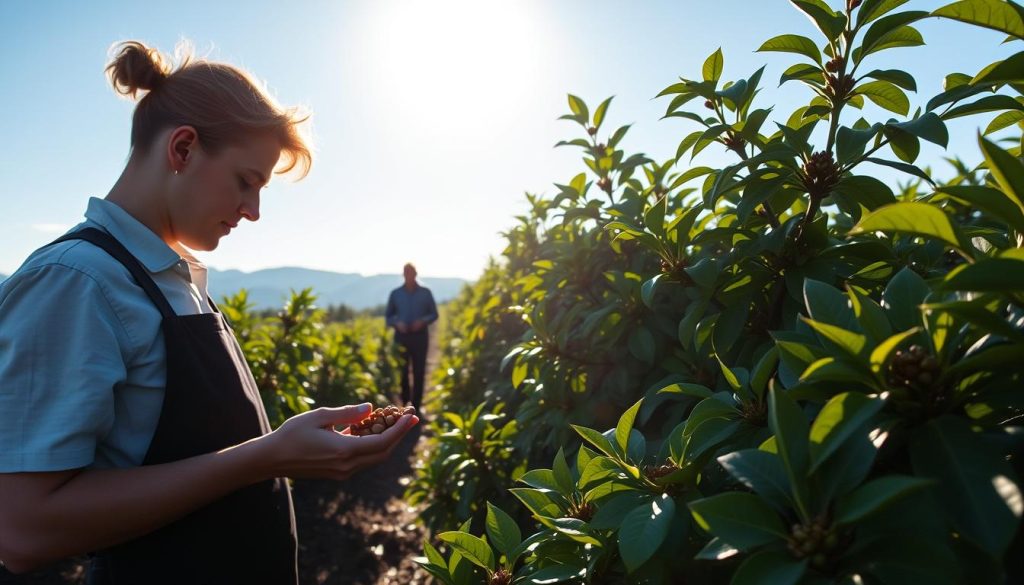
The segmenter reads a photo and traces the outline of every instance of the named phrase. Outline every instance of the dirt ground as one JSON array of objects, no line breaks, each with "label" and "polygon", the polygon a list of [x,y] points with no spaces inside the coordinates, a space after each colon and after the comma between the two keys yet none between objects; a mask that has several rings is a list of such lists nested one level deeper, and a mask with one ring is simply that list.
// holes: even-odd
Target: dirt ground
[{"label": "dirt ground", "polygon": [[[407,435],[387,462],[372,470],[366,470],[343,482],[320,480],[297,480],[292,485],[299,539],[299,584],[348,585],[424,585],[430,581],[430,576],[413,562],[411,558],[422,555],[423,528],[415,523],[417,510],[408,507],[401,497],[411,477],[425,427],[417,427]],[[69,559],[34,573],[11,578],[0,575],[0,585],[84,585],[87,558]],[[432,335],[431,352],[428,357],[427,376],[428,381],[437,362],[437,347]]]}]

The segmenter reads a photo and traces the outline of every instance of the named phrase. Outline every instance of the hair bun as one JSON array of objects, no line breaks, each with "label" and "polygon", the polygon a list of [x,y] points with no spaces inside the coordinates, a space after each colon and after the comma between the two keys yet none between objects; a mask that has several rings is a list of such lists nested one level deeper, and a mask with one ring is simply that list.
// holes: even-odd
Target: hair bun
[{"label": "hair bun", "polygon": [[117,93],[135,98],[138,91],[154,91],[170,76],[171,68],[165,56],[156,49],[149,47],[138,41],[124,41],[114,45],[110,51],[114,55],[111,62],[107,65],[105,71]]}]

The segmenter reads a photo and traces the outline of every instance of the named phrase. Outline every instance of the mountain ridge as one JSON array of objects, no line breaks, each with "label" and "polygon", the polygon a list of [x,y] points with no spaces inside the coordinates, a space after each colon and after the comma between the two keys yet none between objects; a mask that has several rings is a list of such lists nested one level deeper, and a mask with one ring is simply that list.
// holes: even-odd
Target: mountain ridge
[{"label": "mountain ridge", "polygon": [[[278,308],[283,306],[292,291],[311,287],[317,298],[317,305],[323,307],[343,304],[357,310],[384,305],[391,290],[402,285],[403,279],[400,274],[380,274],[365,276],[355,273],[345,273],[286,266],[247,272],[232,269],[226,270],[208,269],[208,292],[215,302],[244,288],[248,291],[249,300],[257,309]],[[460,278],[432,277],[420,277],[420,284],[430,289],[437,303],[442,303],[455,297],[469,281]],[[9,276],[0,274],[0,283]]]}]

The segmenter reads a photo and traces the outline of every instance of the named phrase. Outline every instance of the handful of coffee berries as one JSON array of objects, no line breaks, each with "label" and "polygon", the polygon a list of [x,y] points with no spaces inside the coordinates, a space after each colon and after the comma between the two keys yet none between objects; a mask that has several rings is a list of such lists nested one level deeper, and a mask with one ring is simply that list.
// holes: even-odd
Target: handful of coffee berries
[{"label": "handful of coffee berries", "polygon": [[401,407],[390,405],[383,408],[377,408],[365,418],[349,427],[350,434],[354,436],[364,436],[383,433],[388,428],[392,427],[404,414],[415,414],[416,409],[412,406]]}]

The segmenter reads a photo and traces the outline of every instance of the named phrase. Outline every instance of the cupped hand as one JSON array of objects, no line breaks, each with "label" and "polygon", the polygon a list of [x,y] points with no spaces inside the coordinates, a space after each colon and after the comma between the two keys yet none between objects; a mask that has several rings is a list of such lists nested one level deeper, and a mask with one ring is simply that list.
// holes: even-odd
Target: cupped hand
[{"label": "cupped hand", "polygon": [[372,405],[362,404],[335,408],[323,407],[294,416],[284,422],[280,427],[260,439],[266,442],[274,477],[346,479],[359,470],[375,465],[387,459],[405,434],[420,421],[416,415],[404,415],[393,425],[379,435],[356,436],[349,434],[347,428],[341,432],[335,431],[335,426],[346,426],[360,421],[372,411]]}]

